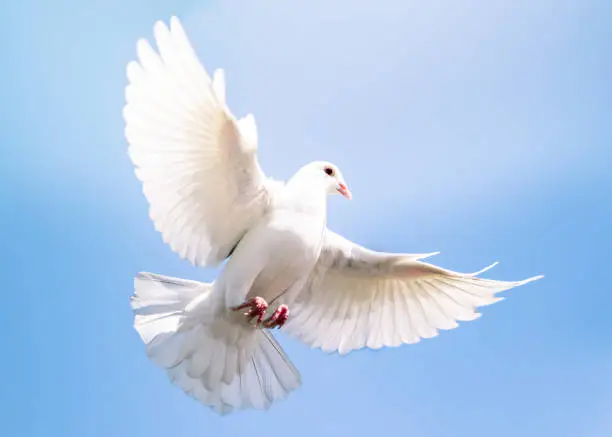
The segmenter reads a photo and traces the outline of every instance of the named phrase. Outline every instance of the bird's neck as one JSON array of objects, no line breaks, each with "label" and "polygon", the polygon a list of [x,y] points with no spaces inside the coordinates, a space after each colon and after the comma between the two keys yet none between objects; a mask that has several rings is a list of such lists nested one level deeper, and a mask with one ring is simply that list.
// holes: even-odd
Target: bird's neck
[{"label": "bird's neck", "polygon": [[298,212],[305,213],[324,218],[326,216],[327,200],[327,189],[323,182],[317,180],[295,177],[288,181],[286,185],[288,206]]}]

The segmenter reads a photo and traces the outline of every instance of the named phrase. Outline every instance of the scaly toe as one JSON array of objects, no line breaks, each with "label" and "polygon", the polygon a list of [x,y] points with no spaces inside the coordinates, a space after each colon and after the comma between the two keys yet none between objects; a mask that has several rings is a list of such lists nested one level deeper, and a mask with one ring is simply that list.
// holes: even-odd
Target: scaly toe
[{"label": "scaly toe", "polygon": [[281,327],[285,324],[289,317],[289,308],[285,305],[280,305],[272,316],[262,322],[263,326],[269,329],[272,329],[276,327]]},{"label": "scaly toe", "polygon": [[249,312],[244,314],[250,323],[254,318],[258,318],[256,324],[259,325],[262,321],[265,314],[268,308],[268,304],[263,298],[259,297],[255,297],[236,307],[229,308],[234,311],[238,311],[246,308],[250,308]]}]

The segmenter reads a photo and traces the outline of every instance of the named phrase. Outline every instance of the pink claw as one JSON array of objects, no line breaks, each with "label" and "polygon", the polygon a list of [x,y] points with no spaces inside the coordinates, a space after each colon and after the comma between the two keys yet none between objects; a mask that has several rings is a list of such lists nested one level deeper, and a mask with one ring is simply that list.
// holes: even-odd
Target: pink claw
[{"label": "pink claw", "polygon": [[263,318],[268,308],[268,304],[263,298],[259,297],[255,297],[251,299],[238,306],[230,308],[231,310],[236,311],[241,310],[247,308],[252,308],[246,315],[249,322],[254,318],[257,317],[256,325],[262,323]]},{"label": "pink claw", "polygon": [[289,317],[289,308],[285,305],[280,305],[272,316],[262,322],[263,326],[269,329],[272,329],[276,327],[280,328],[285,324]]}]

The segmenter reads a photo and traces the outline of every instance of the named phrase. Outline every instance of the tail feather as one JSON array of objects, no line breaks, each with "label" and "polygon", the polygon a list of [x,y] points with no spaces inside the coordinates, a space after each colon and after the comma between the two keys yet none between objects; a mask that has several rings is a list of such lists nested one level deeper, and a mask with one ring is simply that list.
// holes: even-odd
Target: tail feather
[{"label": "tail feather", "polygon": [[212,290],[211,284],[203,283],[164,276],[145,272],[141,272],[134,279],[135,292],[131,298],[131,304],[135,317],[134,325],[145,344],[150,345],[157,337],[161,337],[154,343],[159,343],[164,335],[174,333],[177,329],[186,304],[203,294],[209,294]]},{"label": "tail feather", "polygon": [[147,348],[147,354],[158,366],[165,368],[171,380],[188,394],[221,414],[226,414],[235,410],[251,408],[266,409],[274,402],[283,398],[301,385],[300,375],[284,353],[281,347],[268,331],[237,324],[221,315],[210,320],[194,322],[195,313],[188,310],[196,299],[203,303],[212,293],[213,285],[141,272],[135,279],[135,292],[131,301],[135,317],[135,326]]}]

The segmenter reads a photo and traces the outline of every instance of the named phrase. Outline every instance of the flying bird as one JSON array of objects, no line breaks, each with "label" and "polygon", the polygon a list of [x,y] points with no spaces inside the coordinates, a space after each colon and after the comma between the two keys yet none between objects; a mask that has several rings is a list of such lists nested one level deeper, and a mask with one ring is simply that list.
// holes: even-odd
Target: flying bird
[{"label": "flying bird", "polygon": [[473,320],[481,315],[475,309],[502,299],[496,293],[534,281],[542,276],[511,282],[479,278],[486,269],[466,275],[422,261],[432,254],[407,254],[376,252],[344,238],[326,227],[326,196],[338,194],[350,199],[351,193],[339,167],[323,160],[304,165],[286,183],[270,179],[257,162],[258,136],[254,116],[236,118],[226,105],[224,70],[216,70],[211,78],[194,51],[179,20],[174,16],[168,25],[158,21],[153,28],[157,51],[143,38],[137,42],[137,60],[128,63],[125,114],[128,151],[150,207],[150,217],[166,243],[184,259],[199,267],[225,265],[216,281],[207,283],[139,272],[131,300],[135,326],[152,361],[167,371],[171,381],[197,400],[221,414],[248,408],[265,409],[302,385],[300,375],[271,333],[276,327],[314,348],[343,355],[363,347],[374,349],[412,343],[458,326],[457,322]]}]

